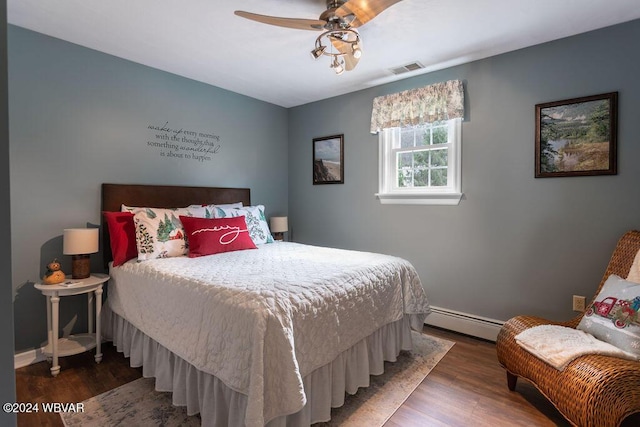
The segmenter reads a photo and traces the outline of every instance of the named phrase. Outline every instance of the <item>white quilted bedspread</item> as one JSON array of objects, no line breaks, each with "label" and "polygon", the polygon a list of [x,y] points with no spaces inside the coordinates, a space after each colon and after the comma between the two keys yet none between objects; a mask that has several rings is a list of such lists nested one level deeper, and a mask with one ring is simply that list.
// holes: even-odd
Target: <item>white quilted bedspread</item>
[{"label": "white quilted bedspread", "polygon": [[298,412],[306,402],[302,381],[304,376],[333,360],[336,356],[379,328],[408,314],[412,315],[412,327],[421,329],[425,317],[431,310],[417,273],[408,261],[393,256],[280,242],[261,246],[256,250],[238,251],[197,258],[180,257],[127,263],[111,270],[108,302],[113,310],[156,341],[199,369],[216,376],[232,389],[248,396],[246,426],[261,426],[277,416]]}]

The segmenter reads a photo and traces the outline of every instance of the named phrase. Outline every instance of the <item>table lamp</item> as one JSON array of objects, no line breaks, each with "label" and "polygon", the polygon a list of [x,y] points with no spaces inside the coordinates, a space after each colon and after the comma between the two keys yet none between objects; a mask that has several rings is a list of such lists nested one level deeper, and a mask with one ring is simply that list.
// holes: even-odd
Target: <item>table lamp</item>
[{"label": "table lamp", "polygon": [[75,228],[73,229],[64,229],[63,238],[63,253],[66,255],[72,255],[72,279],[83,279],[90,276],[90,254],[98,252],[99,246],[99,228]]},{"label": "table lamp", "polygon": [[288,217],[271,217],[270,222],[270,228],[275,240],[284,241],[284,233],[288,231]]}]

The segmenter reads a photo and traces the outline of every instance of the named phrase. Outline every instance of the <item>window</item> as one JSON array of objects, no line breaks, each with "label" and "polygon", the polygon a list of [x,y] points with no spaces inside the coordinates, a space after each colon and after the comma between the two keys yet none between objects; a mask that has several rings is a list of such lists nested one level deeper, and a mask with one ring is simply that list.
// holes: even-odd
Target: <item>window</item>
[{"label": "window", "polygon": [[421,124],[415,126],[386,128],[379,132],[380,153],[379,158],[379,192],[377,196],[382,204],[424,204],[457,205],[461,198],[461,118]]},{"label": "window", "polygon": [[461,198],[461,122],[464,116],[464,89],[463,82],[459,80],[452,80],[418,88],[376,97],[373,101],[370,132],[379,134],[379,191],[377,196],[382,204],[432,204],[457,205]]}]

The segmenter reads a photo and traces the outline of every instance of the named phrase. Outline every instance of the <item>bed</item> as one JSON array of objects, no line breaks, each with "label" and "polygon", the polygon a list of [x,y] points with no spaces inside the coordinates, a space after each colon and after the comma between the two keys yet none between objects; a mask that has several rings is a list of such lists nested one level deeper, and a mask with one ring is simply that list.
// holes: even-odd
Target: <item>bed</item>
[{"label": "bed", "polygon": [[[383,373],[384,361],[395,361],[400,350],[411,350],[411,329],[421,330],[430,307],[416,271],[409,262],[400,258],[374,253],[326,248],[287,242],[258,244],[256,250],[241,250],[194,258],[183,256],[137,261],[133,259],[115,267],[111,261],[109,233],[103,225],[103,252],[111,277],[104,316],[105,335],[130,361],[131,366],[142,366],[144,377],[156,377],[156,390],[172,392],[173,405],[186,406],[189,414],[200,413],[203,426],[305,426],[329,420],[331,408],[344,404],[345,393],[352,394],[369,384],[369,375]],[[176,208],[197,204],[227,204],[239,202],[251,207],[250,189],[110,184],[102,184],[102,211],[119,212],[122,206]]]}]

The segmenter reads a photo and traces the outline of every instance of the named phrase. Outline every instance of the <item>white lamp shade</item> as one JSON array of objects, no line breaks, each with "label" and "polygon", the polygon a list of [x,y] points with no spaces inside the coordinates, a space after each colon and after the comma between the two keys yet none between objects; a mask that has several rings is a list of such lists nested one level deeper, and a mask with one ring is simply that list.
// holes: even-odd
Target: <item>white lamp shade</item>
[{"label": "white lamp shade", "polygon": [[76,228],[74,229],[64,229],[63,238],[63,254],[68,255],[77,255],[94,253],[98,252],[99,246],[99,228]]},{"label": "white lamp shade", "polygon": [[271,217],[270,222],[270,228],[272,233],[282,233],[288,231],[288,218],[286,217]]}]

